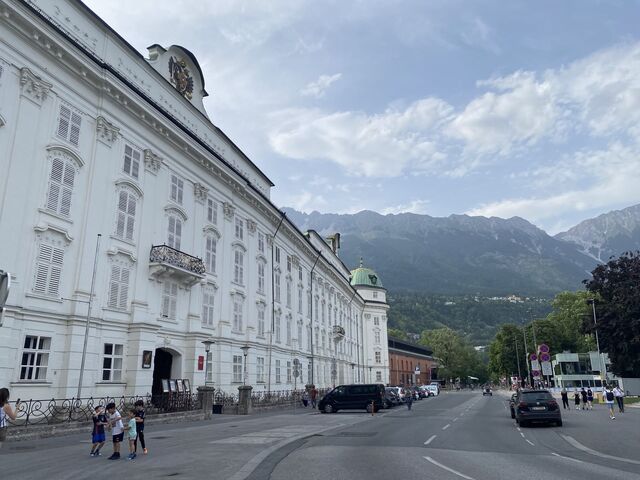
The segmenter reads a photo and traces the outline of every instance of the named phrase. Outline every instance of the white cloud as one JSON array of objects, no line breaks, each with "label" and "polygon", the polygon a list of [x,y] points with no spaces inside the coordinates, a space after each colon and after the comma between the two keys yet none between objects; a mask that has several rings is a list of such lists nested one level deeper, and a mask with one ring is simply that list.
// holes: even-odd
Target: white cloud
[{"label": "white cloud", "polygon": [[333,75],[321,75],[317,80],[306,85],[306,87],[301,90],[301,95],[306,96],[312,96],[316,98],[320,98],[324,96],[326,92],[331,85],[342,77],[342,73],[337,73]]},{"label": "white cloud", "polygon": [[391,214],[407,213],[422,214],[427,214],[427,207],[430,202],[426,200],[421,200],[417,199],[405,204],[383,208],[380,213],[384,215]]}]

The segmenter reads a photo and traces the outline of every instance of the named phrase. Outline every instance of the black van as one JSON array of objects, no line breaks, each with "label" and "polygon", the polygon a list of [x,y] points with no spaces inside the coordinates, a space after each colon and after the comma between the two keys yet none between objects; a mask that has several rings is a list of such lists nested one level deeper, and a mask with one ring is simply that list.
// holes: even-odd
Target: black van
[{"label": "black van", "polygon": [[332,413],[344,409],[366,409],[367,412],[371,413],[373,407],[376,411],[383,407],[385,388],[383,384],[354,384],[352,385],[341,385],[336,387],[325,395],[318,403],[318,409],[323,413]]}]

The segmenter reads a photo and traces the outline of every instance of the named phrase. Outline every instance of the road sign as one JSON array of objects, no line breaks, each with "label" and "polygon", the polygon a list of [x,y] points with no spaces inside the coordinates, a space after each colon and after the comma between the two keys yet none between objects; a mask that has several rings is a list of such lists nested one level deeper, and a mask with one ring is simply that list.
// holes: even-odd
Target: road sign
[{"label": "road sign", "polygon": [[540,370],[540,362],[537,360],[532,360],[531,363],[531,369],[535,371]]},{"label": "road sign", "polygon": [[529,355],[529,357],[531,361],[535,361],[539,359],[538,358],[537,354],[533,353]]},{"label": "road sign", "polygon": [[541,344],[540,346],[539,344],[538,351],[541,353],[549,353],[549,347],[545,344]]},{"label": "road sign", "polygon": [[532,374],[535,379],[537,379],[541,378],[540,371],[538,370],[532,370]]},{"label": "road sign", "polygon": [[551,376],[552,374],[552,367],[551,362],[547,361],[543,361],[542,364],[542,371],[543,375],[547,376]]},{"label": "road sign", "polygon": [[540,361],[544,363],[545,362],[550,362],[551,358],[550,354],[548,353],[541,353],[539,357]]}]

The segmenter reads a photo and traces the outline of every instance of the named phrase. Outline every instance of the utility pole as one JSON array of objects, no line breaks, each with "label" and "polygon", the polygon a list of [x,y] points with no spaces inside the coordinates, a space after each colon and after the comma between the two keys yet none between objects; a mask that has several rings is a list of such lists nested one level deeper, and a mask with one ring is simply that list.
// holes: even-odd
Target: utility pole
[{"label": "utility pole", "polygon": [[528,350],[526,334],[526,326],[527,325],[523,326],[523,334],[525,353],[524,352],[525,358],[525,362],[527,369],[527,379],[529,383],[531,383],[531,379],[530,366],[528,355]]},{"label": "utility pole", "polygon": [[604,393],[604,389],[606,382],[606,365],[600,350],[599,340],[598,333],[597,324],[597,320],[595,306],[595,299],[588,299],[587,302],[591,304],[592,308],[593,318],[595,329],[596,341],[597,345],[598,355],[601,365],[601,382],[602,390]]},{"label": "utility pole", "polygon": [[521,371],[520,366],[520,359],[519,355],[517,342],[517,338],[514,338],[514,342],[516,351],[517,364],[518,370],[518,377],[520,380],[521,385],[522,383]]}]

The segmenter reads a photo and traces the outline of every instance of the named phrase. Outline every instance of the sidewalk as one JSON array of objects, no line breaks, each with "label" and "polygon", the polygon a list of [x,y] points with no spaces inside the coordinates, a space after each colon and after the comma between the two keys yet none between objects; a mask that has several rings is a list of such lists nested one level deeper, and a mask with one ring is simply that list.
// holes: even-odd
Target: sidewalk
[{"label": "sidewalk", "polygon": [[0,452],[3,477],[39,480],[43,478],[67,479],[90,478],[94,479],[109,478],[145,479],[172,476],[193,479],[210,478],[236,480],[244,480],[270,454],[286,445],[310,436],[325,433],[331,430],[364,422],[375,421],[385,413],[372,416],[362,412],[352,412],[324,415],[314,410],[307,410],[302,413],[290,411],[252,416],[215,416],[209,421],[150,426],[144,431],[149,455],[140,455],[133,461],[125,460],[129,450],[126,443],[122,444],[121,460],[114,461],[106,460],[113,450],[110,443],[105,444],[102,457],[89,457],[90,443],[90,433],[54,438],[6,443]]}]

